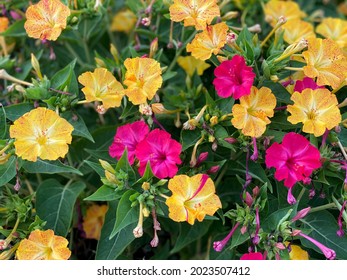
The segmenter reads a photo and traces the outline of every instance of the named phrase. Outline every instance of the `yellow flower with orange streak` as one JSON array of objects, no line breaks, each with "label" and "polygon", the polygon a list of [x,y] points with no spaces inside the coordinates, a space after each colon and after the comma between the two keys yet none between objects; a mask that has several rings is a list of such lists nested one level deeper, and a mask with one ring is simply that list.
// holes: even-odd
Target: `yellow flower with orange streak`
[{"label": "yellow flower with orange streak", "polygon": [[264,133],[266,129],[266,125],[270,123],[269,117],[273,117],[274,113],[274,109],[276,105],[276,97],[269,88],[265,87],[258,89],[254,86],[251,87],[251,94],[240,97],[240,104],[235,104],[232,109],[233,118],[231,121],[233,126],[241,130],[244,135],[254,137],[260,137]]},{"label": "yellow flower with orange streak", "polygon": [[87,102],[100,101],[103,105],[106,110],[109,108],[118,107],[121,105],[121,101],[124,95],[124,89],[121,83],[114,77],[112,73],[105,68],[96,68],[93,73],[89,71],[82,74],[78,77],[78,80],[84,87],[81,89],[85,96]]},{"label": "yellow flower with orange streak", "polygon": [[14,145],[16,155],[26,160],[36,162],[38,157],[44,160],[55,160],[66,155],[69,149],[68,144],[70,144],[72,140],[71,134],[74,128],[68,121],[60,117],[56,112],[46,108],[38,107],[25,114],[16,120],[10,127],[10,137],[15,139]]},{"label": "yellow flower with orange streak", "polygon": [[285,17],[287,21],[304,18],[306,15],[302,10],[301,12],[300,6],[295,2],[290,1],[270,0],[270,1],[266,3],[264,7],[265,19],[272,27],[274,27],[278,21],[278,20],[281,16]]},{"label": "yellow flower with orange streak", "polygon": [[134,27],[137,21],[137,17],[136,16],[131,10],[127,9],[126,10],[118,11],[120,12],[116,13],[112,20],[111,27],[111,31],[115,31],[128,33],[133,30]]},{"label": "yellow flower with orange streak", "polygon": [[213,25],[207,26],[207,28],[200,33],[196,34],[192,42],[188,44],[186,48],[187,52],[191,52],[191,55],[197,59],[204,60],[202,61],[209,59],[213,54],[217,55],[222,47],[223,48],[226,43],[227,37],[228,27],[225,22],[223,22]]},{"label": "yellow flower with orange streak", "polygon": [[126,69],[125,78],[123,82],[127,87],[124,92],[131,102],[135,105],[143,104],[147,102],[147,99],[150,100],[154,97],[158,89],[161,87],[163,80],[161,75],[162,73],[159,62],[154,59],[150,58],[141,58],[137,57],[135,58],[128,58],[124,61],[124,65]]},{"label": "yellow flower with orange streak", "polygon": [[345,54],[347,53],[347,21],[342,19],[327,17],[329,18],[324,18],[320,24],[316,27],[316,32],[326,38],[329,38],[336,42],[338,46],[344,50]]},{"label": "yellow flower with orange streak", "polygon": [[289,44],[293,44],[298,42],[302,39],[305,38],[303,39],[315,38],[316,36],[314,32],[314,28],[312,24],[308,22],[304,21],[300,19],[295,19],[288,21],[281,27],[284,31],[283,39]]},{"label": "yellow flower with orange streak", "polygon": [[16,252],[16,256],[18,260],[65,260],[69,259],[71,255],[71,251],[67,247],[68,241],[65,237],[55,235],[53,230],[49,229],[45,231],[37,230],[30,233],[28,239],[23,239],[20,243],[18,248]]},{"label": "yellow flower with orange streak", "polygon": [[106,213],[108,209],[108,205],[100,205],[94,204],[87,209],[86,216],[84,217],[83,224],[83,229],[86,235],[86,238],[100,240],[101,230],[104,223]]},{"label": "yellow flower with orange streak", "polygon": [[70,9],[59,0],[41,0],[36,4],[29,6],[26,12],[26,21],[24,26],[29,37],[44,40],[50,40],[55,41],[60,35],[63,29],[65,29],[67,24],[67,18],[70,14]]},{"label": "yellow flower with orange streak", "polygon": [[213,181],[205,174],[198,174],[191,177],[184,175],[177,175],[169,180],[168,188],[172,191],[172,196],[166,199],[166,204],[169,208],[169,218],[177,222],[181,222],[185,221],[192,225],[193,225],[196,219],[201,222],[205,218],[206,214],[212,216],[218,209],[222,207],[220,199],[215,193],[215,187]]},{"label": "yellow flower with orange streak", "polygon": [[203,61],[192,56],[184,56],[186,57],[181,56],[179,58],[178,56],[177,62],[180,67],[183,68],[187,75],[189,75],[191,78],[196,71],[197,75],[201,76],[205,70],[209,68],[211,65]]},{"label": "yellow flower with orange streak", "polygon": [[339,46],[331,39],[312,38],[308,40],[308,50],[303,52],[302,54],[304,58],[307,65],[303,67],[304,74],[311,78],[317,78],[317,84],[320,86],[328,85],[335,89],[339,87],[343,81],[347,78],[347,60]]},{"label": "yellow flower with orange streak", "polygon": [[323,135],[327,128],[329,130],[337,126],[341,121],[341,114],[339,108],[337,107],[338,103],[337,97],[327,89],[323,88],[313,90],[309,88],[306,88],[301,93],[297,92],[292,93],[291,100],[295,103],[292,105],[287,105],[287,111],[292,114],[288,118],[289,123],[296,124],[302,122],[303,126],[302,131],[304,132],[313,134],[317,137]]},{"label": "yellow flower with orange streak", "polygon": [[195,26],[196,30],[204,30],[208,24],[210,24],[215,17],[220,16],[220,10],[216,0],[174,0],[174,3],[169,7],[170,12],[170,16],[171,20],[175,22],[179,22],[184,21],[184,26]]}]

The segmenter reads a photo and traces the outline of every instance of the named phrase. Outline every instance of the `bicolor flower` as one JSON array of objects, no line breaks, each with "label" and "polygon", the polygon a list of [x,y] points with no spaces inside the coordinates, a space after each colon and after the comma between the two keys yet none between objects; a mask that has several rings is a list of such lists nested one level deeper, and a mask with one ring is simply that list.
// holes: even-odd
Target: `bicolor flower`
[{"label": "bicolor flower", "polygon": [[276,98],[269,88],[265,87],[258,89],[254,86],[251,87],[251,94],[240,97],[240,104],[235,104],[232,109],[233,118],[231,121],[234,127],[241,129],[242,133],[247,136],[256,137],[260,137],[264,133],[266,129],[266,125],[270,123],[269,117],[272,117],[274,114],[274,109],[276,105]]},{"label": "bicolor flower", "polygon": [[302,54],[307,64],[303,69],[305,75],[311,78],[317,78],[317,84],[320,86],[328,85],[335,89],[338,88],[347,77],[347,59],[344,55],[338,44],[331,39],[311,38],[308,41],[308,50],[303,52]]},{"label": "bicolor flower", "polygon": [[71,134],[74,128],[68,121],[60,117],[56,112],[46,108],[38,107],[25,114],[16,120],[10,127],[10,137],[15,139],[15,143],[14,141],[16,155],[26,160],[36,162],[38,157],[44,160],[55,160],[66,155],[69,149],[68,144],[70,144],[72,140]]},{"label": "bicolor flower", "polygon": [[65,29],[67,24],[67,18],[70,14],[70,9],[59,0],[41,0],[36,4],[29,6],[26,12],[26,21],[24,27],[29,37],[44,40],[50,40],[55,41],[60,35],[63,29]]},{"label": "bicolor flower", "polygon": [[287,111],[292,114],[288,118],[289,123],[296,124],[302,122],[303,126],[302,131],[313,134],[317,137],[323,135],[327,128],[329,130],[337,126],[341,121],[341,114],[338,106],[338,101],[335,95],[325,88],[321,88],[313,90],[309,88],[305,88],[301,93],[295,92],[292,94],[291,99],[295,103],[292,105],[287,105]]},{"label": "bicolor flower", "polygon": [[112,73],[105,68],[96,68],[93,73],[89,71],[82,74],[78,78],[78,80],[84,87],[81,89],[85,96],[86,102],[101,101],[105,110],[109,108],[119,107],[121,105],[121,101],[124,95],[124,89],[120,82],[119,83]]},{"label": "bicolor flower", "polygon": [[128,87],[125,90],[125,94],[134,105],[139,105],[147,102],[147,100],[151,100],[155,95],[157,91],[161,86],[163,81],[162,77],[162,73],[159,62],[154,59],[150,58],[141,58],[138,57],[134,58],[128,58],[124,61],[124,65],[126,69],[124,84]]},{"label": "bicolor flower", "polygon": [[320,154],[319,150],[314,146],[302,135],[291,132],[285,135],[281,144],[274,142],[266,151],[265,161],[267,168],[276,167],[275,175],[275,179],[279,181],[284,180],[284,185],[289,188],[292,188],[298,181],[303,181],[312,174],[313,171],[321,167]]},{"label": "bicolor flower", "polygon": [[83,219],[83,229],[86,235],[86,238],[100,240],[101,230],[104,223],[106,213],[108,209],[108,205],[100,205],[94,204],[87,208],[85,217]]},{"label": "bicolor flower", "polygon": [[224,21],[217,24],[209,26],[204,30],[200,33],[196,34],[195,37],[191,43],[188,43],[186,48],[187,52],[191,52],[191,55],[197,59],[206,60],[210,58],[214,53],[216,56],[226,43],[227,37],[227,33],[229,28]]},{"label": "bicolor flower", "polygon": [[171,178],[177,174],[178,170],[177,164],[181,164],[180,154],[182,149],[181,144],[175,140],[171,138],[171,135],[167,132],[159,129],[155,129],[149,133],[146,138],[137,144],[135,154],[140,161],[139,172],[141,176],[144,174],[146,168],[147,162],[149,162],[154,175],[160,179],[167,178],[167,177]]},{"label": "bicolor flower", "polygon": [[178,175],[169,180],[168,188],[172,191],[172,196],[166,200],[166,204],[169,208],[169,218],[177,222],[181,222],[185,221],[192,225],[193,225],[196,219],[200,222],[203,221],[206,215],[212,216],[218,209],[222,207],[220,199],[215,193],[215,187],[213,181],[205,174],[198,174],[191,177],[184,175]]},{"label": "bicolor flower", "polygon": [[67,246],[69,241],[63,237],[55,235],[53,230],[49,229],[45,231],[37,230],[30,233],[28,239],[23,239],[20,243],[18,248],[16,252],[16,256],[18,260],[66,260],[70,258],[71,252]]},{"label": "bicolor flower", "polygon": [[220,16],[220,10],[216,0],[174,0],[174,3],[169,7],[170,12],[170,16],[171,20],[175,22],[179,22],[184,21],[184,26],[195,26],[196,30],[202,30],[206,28],[206,25],[210,24],[215,17]]},{"label": "bicolor flower", "polygon": [[226,98],[231,96],[235,99],[238,99],[243,96],[251,94],[251,89],[255,76],[256,76],[251,67],[247,66],[244,57],[239,55],[235,55],[231,60],[223,61],[214,71],[215,78],[213,83],[216,89],[217,94],[221,97]]},{"label": "bicolor flower", "polygon": [[143,121],[137,121],[132,123],[131,123],[118,127],[116,131],[113,142],[109,148],[109,152],[110,156],[115,158],[118,160],[121,158],[124,152],[125,148],[127,148],[128,159],[130,164],[133,164],[135,159],[135,151],[138,143],[145,139],[149,132],[149,128],[147,124]]}]

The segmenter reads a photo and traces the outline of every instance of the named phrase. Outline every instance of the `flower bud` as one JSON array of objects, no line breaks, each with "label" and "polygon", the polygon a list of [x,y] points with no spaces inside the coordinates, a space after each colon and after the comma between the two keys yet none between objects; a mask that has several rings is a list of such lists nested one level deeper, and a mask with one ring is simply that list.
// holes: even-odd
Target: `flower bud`
[{"label": "flower bud", "polygon": [[158,38],[156,38],[151,42],[150,47],[150,49],[149,58],[153,58],[158,49]]},{"label": "flower bud", "polygon": [[220,166],[213,166],[205,172],[207,172],[207,174],[214,174],[218,172],[220,168]]},{"label": "flower bud", "polygon": [[32,52],[31,54],[31,62],[32,66],[36,73],[39,79],[42,80],[43,78],[40,68],[39,62],[38,61],[36,57]]},{"label": "flower bud", "polygon": [[142,25],[147,27],[150,26],[151,22],[150,18],[146,17],[145,17],[141,19],[141,23]]},{"label": "flower bud", "polygon": [[106,161],[99,159],[99,161],[103,169],[109,171],[110,173],[115,174],[115,171],[113,167]]},{"label": "flower bud", "polygon": [[150,184],[148,182],[144,182],[142,185],[142,189],[146,191],[148,191],[150,188]]},{"label": "flower bud", "polygon": [[311,207],[308,207],[303,209],[298,212],[297,213],[295,216],[296,217],[293,217],[291,221],[294,222],[305,217],[309,212],[311,209]]},{"label": "flower bud", "polygon": [[230,11],[228,12],[224,15],[222,17],[222,21],[226,21],[231,19],[236,18],[239,16],[239,12],[237,11]]},{"label": "flower bud", "polygon": [[133,234],[135,238],[139,238],[143,236],[143,229],[142,224],[140,227],[139,225],[133,230]]}]

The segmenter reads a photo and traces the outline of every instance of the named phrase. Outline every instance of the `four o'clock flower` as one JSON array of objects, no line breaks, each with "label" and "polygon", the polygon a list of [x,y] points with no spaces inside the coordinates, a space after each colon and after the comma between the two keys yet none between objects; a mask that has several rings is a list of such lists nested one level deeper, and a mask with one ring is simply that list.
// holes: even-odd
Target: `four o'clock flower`
[{"label": "four o'clock flower", "polygon": [[172,196],[166,199],[166,204],[169,208],[169,218],[177,222],[181,222],[185,221],[192,225],[193,225],[196,219],[201,222],[207,214],[211,216],[221,207],[221,202],[219,198],[215,193],[215,187],[213,181],[205,174],[198,174],[191,177],[184,175],[177,175],[169,181],[168,187],[172,192]]},{"label": "four o'clock flower", "polygon": [[225,98],[232,96],[234,99],[238,99],[243,96],[251,94],[251,88],[253,84],[254,79],[256,75],[252,70],[252,67],[247,66],[244,57],[239,55],[235,55],[231,60],[223,61],[214,71],[215,78],[213,83],[219,96]]},{"label": "four o'clock flower", "polygon": [[303,180],[311,175],[314,170],[321,167],[320,154],[319,150],[315,147],[303,136],[294,132],[290,132],[285,135],[281,144],[276,142],[266,150],[266,154],[265,161],[267,168],[274,167],[276,168],[275,177],[278,181],[284,180],[284,185],[289,188],[293,187],[295,183]]},{"label": "four o'clock flower", "polygon": [[143,121],[136,121],[136,122],[124,125],[117,128],[116,135],[114,136],[114,140],[112,144],[109,148],[109,152],[110,156],[115,158],[119,160],[124,152],[125,148],[127,148],[129,164],[133,164],[135,159],[135,151],[137,144],[143,140],[147,136],[149,132],[149,128],[147,124]]},{"label": "four o'clock flower", "polygon": [[155,129],[149,133],[146,138],[137,144],[135,154],[140,162],[139,172],[141,176],[144,174],[148,160],[154,175],[160,179],[166,178],[175,176],[178,171],[177,165],[181,163],[180,155],[182,148],[181,144],[175,140],[171,138],[171,135],[169,133],[159,129]]},{"label": "four o'clock flower", "polygon": [[244,254],[243,254],[240,259],[241,260],[264,260],[264,257],[262,253],[258,252],[252,252]]},{"label": "four o'clock flower", "polygon": [[223,240],[214,242],[213,245],[214,250],[218,252],[222,251],[225,246],[228,242],[236,230],[240,225],[240,224],[241,223],[237,222],[229,233]]}]

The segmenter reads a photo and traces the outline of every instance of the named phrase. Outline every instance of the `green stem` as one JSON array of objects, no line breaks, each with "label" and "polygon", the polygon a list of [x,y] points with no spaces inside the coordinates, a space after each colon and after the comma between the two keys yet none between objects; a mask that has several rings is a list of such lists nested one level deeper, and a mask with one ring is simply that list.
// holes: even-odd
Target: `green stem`
[{"label": "green stem", "polygon": [[168,72],[172,70],[172,69],[175,65],[179,56],[180,56],[182,52],[185,48],[188,43],[195,37],[196,33],[196,31],[192,33],[192,34],[186,41],[182,46],[182,47],[177,50],[176,53],[176,54],[173,60],[170,65],[167,69],[166,71]]},{"label": "green stem", "polygon": [[309,212],[310,213],[312,213],[320,211],[329,209],[337,207],[335,206],[337,205],[333,202],[331,203],[330,203],[320,206],[312,208]]},{"label": "green stem", "polygon": [[228,168],[228,164],[226,163],[223,167],[223,168],[220,173],[217,179],[216,178],[215,187],[217,188],[225,174]]},{"label": "green stem", "polygon": [[302,189],[298,197],[297,198],[297,199],[299,202],[305,192],[306,190],[303,186]]},{"label": "green stem", "polygon": [[[337,207],[340,212],[342,208],[342,206],[334,196],[332,196],[332,198],[336,207]],[[342,217],[347,224],[347,215],[346,211],[343,210]]]},{"label": "green stem", "polygon": [[69,43],[65,41],[64,43],[66,48],[75,59],[76,57],[77,62],[81,67],[85,67],[86,65],[81,58],[75,51]]}]

